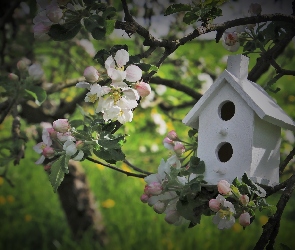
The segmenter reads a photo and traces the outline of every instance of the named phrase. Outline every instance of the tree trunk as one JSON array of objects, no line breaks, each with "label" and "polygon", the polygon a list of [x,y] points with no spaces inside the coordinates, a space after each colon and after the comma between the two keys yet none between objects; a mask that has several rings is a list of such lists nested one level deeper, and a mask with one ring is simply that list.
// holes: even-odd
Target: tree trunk
[{"label": "tree trunk", "polygon": [[65,175],[64,179],[58,189],[59,197],[67,219],[69,225],[73,234],[74,239],[78,240],[82,237],[84,232],[91,231],[93,235],[93,239],[99,242],[103,246],[106,244],[107,240],[105,228],[102,221],[102,217],[95,204],[94,196],[93,195],[86,180],[86,176],[82,167],[79,163],[74,161],[70,161],[69,166],[69,174]]}]

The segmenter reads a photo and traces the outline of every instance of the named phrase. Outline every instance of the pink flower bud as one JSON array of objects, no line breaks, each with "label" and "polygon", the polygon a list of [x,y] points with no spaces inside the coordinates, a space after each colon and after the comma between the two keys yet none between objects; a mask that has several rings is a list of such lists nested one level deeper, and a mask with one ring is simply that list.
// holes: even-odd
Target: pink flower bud
[{"label": "pink flower bud", "polygon": [[148,195],[157,195],[161,194],[163,189],[161,184],[158,182],[154,182],[150,183],[151,184],[145,186],[144,193]]},{"label": "pink flower bud", "polygon": [[44,23],[40,22],[41,23],[34,24],[33,29],[33,31],[36,38],[41,37],[41,35],[48,33],[50,28],[50,25],[45,25]]},{"label": "pink flower bud", "polygon": [[163,143],[164,147],[170,150],[172,150],[174,147],[174,142],[170,139],[167,137],[165,137],[163,141]]},{"label": "pink flower bud", "polygon": [[19,71],[23,71],[27,70],[28,66],[28,63],[24,60],[19,60],[16,65],[16,66]]},{"label": "pink flower bud", "polygon": [[147,203],[149,198],[151,198],[146,194],[145,193],[141,195],[140,199],[143,203]]},{"label": "pink flower bud", "polygon": [[235,45],[238,41],[239,41],[238,36],[236,32],[225,32],[224,35],[224,41],[226,45],[231,46]]},{"label": "pink flower bud", "polygon": [[177,210],[171,210],[169,211],[168,211],[165,217],[165,221],[170,224],[174,224],[174,223],[178,222],[178,221],[180,217],[179,212],[178,214]]},{"label": "pink flower bud", "polygon": [[55,131],[63,133],[67,132],[70,128],[70,123],[69,125],[68,119],[59,119],[53,122],[53,127]]},{"label": "pink flower bud", "polygon": [[260,15],[262,11],[262,8],[260,4],[256,3],[251,3],[249,7],[248,14],[249,12],[250,16],[253,16]]},{"label": "pink flower bud", "polygon": [[145,97],[149,95],[151,92],[151,88],[149,84],[142,81],[140,82],[139,82],[135,84],[135,88],[138,92],[141,97]]},{"label": "pink flower bud", "polygon": [[84,144],[84,142],[80,140],[75,143],[77,144],[75,144],[77,149],[79,150],[83,148]]},{"label": "pink flower bud", "polygon": [[185,151],[185,148],[182,142],[180,142],[176,141],[173,150],[174,148],[174,152],[178,155],[182,155]]},{"label": "pink flower bud", "polygon": [[211,199],[209,202],[209,206],[212,211],[217,212],[220,210],[220,202],[216,199]]},{"label": "pink flower bud", "polygon": [[155,203],[153,207],[154,211],[159,214],[161,214],[165,211],[166,207],[166,204],[164,202],[160,201],[159,201]]},{"label": "pink flower bud", "polygon": [[173,130],[172,130],[168,132],[167,137],[173,141],[178,140],[178,136],[176,132]]},{"label": "pink flower bud", "polygon": [[63,16],[63,12],[56,3],[52,2],[54,3],[52,3],[48,6],[47,6],[46,10],[46,14],[49,20],[54,23],[58,23],[62,17]]},{"label": "pink flower bud", "polygon": [[249,225],[250,225],[251,222],[250,221],[251,216],[250,215],[248,212],[245,212],[241,214],[239,218],[239,222],[241,226],[245,227]]},{"label": "pink flower bud", "polygon": [[226,195],[231,194],[231,190],[230,185],[226,180],[222,180],[220,181],[219,181],[217,185],[218,191],[221,195],[222,194]]},{"label": "pink flower bud", "polygon": [[16,74],[12,73],[9,73],[8,76],[9,79],[13,81],[18,81],[19,79],[19,78]]},{"label": "pink flower bud", "polygon": [[88,66],[90,67],[85,68],[84,73],[85,74],[83,74],[86,80],[87,81],[93,83],[91,82],[95,82],[98,81],[99,77],[99,73],[98,72],[93,66]]},{"label": "pink flower bud", "polygon": [[52,128],[46,128],[46,130],[47,130],[49,135],[51,139],[56,139],[57,137],[57,131],[56,131]]},{"label": "pink flower bud", "polygon": [[248,204],[249,202],[249,197],[246,195],[241,195],[239,199],[240,201],[244,206]]},{"label": "pink flower bud", "polygon": [[42,152],[43,155],[47,158],[52,158],[55,154],[55,152],[53,148],[52,147],[48,147],[48,146],[44,148]]}]

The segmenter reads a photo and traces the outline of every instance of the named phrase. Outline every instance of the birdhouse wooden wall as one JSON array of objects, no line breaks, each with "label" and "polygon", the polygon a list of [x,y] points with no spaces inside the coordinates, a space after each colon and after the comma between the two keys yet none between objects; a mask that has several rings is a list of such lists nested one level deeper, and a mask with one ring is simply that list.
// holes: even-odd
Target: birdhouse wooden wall
[{"label": "birdhouse wooden wall", "polygon": [[206,166],[204,176],[209,185],[216,185],[222,178],[230,182],[236,177],[240,177],[245,173],[256,182],[271,186],[279,183],[279,172],[281,133],[281,128],[289,129],[295,132],[295,123],[277,104],[266,92],[261,86],[247,79],[249,58],[242,55],[229,56],[227,68],[217,79],[190,111],[183,120],[185,124],[198,130],[198,143],[197,156],[204,161]]}]

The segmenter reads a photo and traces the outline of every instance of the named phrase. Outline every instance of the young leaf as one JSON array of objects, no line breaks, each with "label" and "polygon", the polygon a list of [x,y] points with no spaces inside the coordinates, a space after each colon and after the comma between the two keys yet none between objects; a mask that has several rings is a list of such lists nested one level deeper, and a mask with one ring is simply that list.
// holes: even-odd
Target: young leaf
[{"label": "young leaf", "polygon": [[95,28],[91,31],[91,33],[93,38],[97,40],[103,40],[101,39],[105,38],[106,33],[106,29],[104,28],[97,27]]},{"label": "young leaf", "polygon": [[49,176],[49,180],[50,180],[52,187],[53,185],[54,192],[56,192],[58,188],[62,181],[63,181],[65,172],[67,173],[69,158],[69,157],[65,155],[61,155],[52,165],[51,168],[51,172]]},{"label": "young leaf", "polygon": [[173,4],[167,8],[164,14],[165,16],[179,12],[184,11],[189,11],[191,10],[191,6],[187,4],[183,4],[179,3],[180,4]]},{"label": "young leaf", "polygon": [[109,35],[114,31],[115,27],[116,20],[115,20],[109,19],[111,20],[105,20],[106,35]]},{"label": "young leaf", "polygon": [[184,15],[183,19],[183,23],[184,21],[185,23],[190,25],[191,24],[197,21],[198,21],[199,17],[199,16],[192,12],[188,12]]},{"label": "young leaf", "polygon": [[63,41],[71,39],[75,37],[82,27],[81,23],[80,25],[80,19],[79,21],[68,23],[67,23],[63,25],[58,24],[54,24],[51,26],[49,31],[48,34],[53,40],[58,41]]},{"label": "young leaf", "polygon": [[103,12],[102,17],[105,19],[110,19],[116,16],[116,9],[113,7],[109,7]]},{"label": "young leaf", "polygon": [[41,88],[42,87],[36,86],[31,86],[28,88],[24,90],[35,99],[35,103],[40,106],[45,100],[47,96],[46,91]]}]

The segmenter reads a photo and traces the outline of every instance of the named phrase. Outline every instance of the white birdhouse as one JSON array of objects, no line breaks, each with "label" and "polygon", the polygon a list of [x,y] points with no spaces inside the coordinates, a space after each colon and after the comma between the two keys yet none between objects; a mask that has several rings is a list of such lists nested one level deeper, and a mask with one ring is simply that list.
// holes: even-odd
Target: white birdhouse
[{"label": "white birdhouse", "polygon": [[272,186],[279,183],[280,146],[281,142],[281,127],[295,132],[295,123],[277,104],[266,92],[261,86],[247,79],[249,58],[242,55],[234,55],[228,57],[227,68],[216,80],[184,118],[183,123],[193,128],[198,129],[198,145],[197,156],[204,161],[206,166],[204,176],[209,185],[215,185],[222,179],[232,182],[234,178],[240,177],[245,173],[254,181],[265,185]]}]

